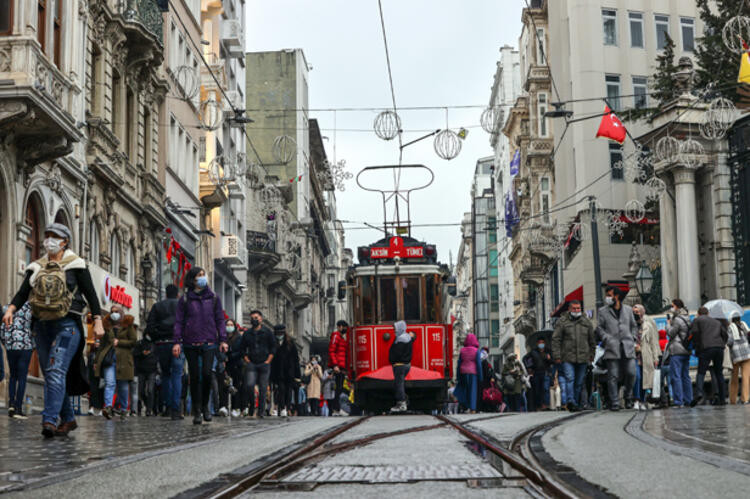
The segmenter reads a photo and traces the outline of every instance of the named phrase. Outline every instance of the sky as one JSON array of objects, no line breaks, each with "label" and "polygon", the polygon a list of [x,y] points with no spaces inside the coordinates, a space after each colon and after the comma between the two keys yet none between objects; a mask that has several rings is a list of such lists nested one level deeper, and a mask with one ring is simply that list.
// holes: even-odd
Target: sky
[{"label": "sky", "polygon": [[[507,44],[517,48],[523,0],[382,0],[397,107],[488,105],[500,47]],[[309,108],[392,108],[390,89],[377,0],[249,0],[247,5],[246,48],[249,52],[302,48],[311,70],[309,76]],[[437,245],[439,260],[449,264],[449,251],[455,260],[460,243],[460,223],[465,212],[470,211],[470,188],[477,159],[492,155],[489,136],[479,125],[482,107],[465,109],[441,109],[422,111],[399,111],[405,143],[447,125],[455,131],[464,126],[470,131],[458,156],[449,162],[436,156],[431,137],[404,149],[403,164],[423,164],[434,172],[434,182],[427,188],[411,194],[411,224],[456,224],[448,227],[413,227],[412,236]],[[379,111],[338,112],[310,111],[310,117],[318,119],[329,159],[345,160],[347,168],[355,177],[365,166],[398,164],[398,143],[377,138],[373,130],[373,122]],[[361,231],[362,222],[382,227],[383,213],[381,195],[361,190],[352,178],[346,182],[346,191],[336,193],[339,219],[358,223],[345,223],[346,246],[355,250],[359,246],[371,244],[382,237],[382,232],[368,228]],[[424,170],[401,173],[401,189],[423,185],[429,178]],[[393,189],[393,177],[364,174],[361,179],[367,187]]]}]

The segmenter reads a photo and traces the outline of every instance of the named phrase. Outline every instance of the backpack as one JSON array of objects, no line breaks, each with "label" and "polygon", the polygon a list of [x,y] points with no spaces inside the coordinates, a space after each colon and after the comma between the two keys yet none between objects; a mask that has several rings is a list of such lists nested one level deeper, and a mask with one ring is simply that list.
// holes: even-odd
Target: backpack
[{"label": "backpack", "polygon": [[57,263],[44,258],[38,262],[41,268],[37,274],[31,290],[29,301],[33,316],[40,320],[47,321],[60,319],[68,315],[77,287],[71,292],[68,287],[64,267],[78,257],[74,255]]}]

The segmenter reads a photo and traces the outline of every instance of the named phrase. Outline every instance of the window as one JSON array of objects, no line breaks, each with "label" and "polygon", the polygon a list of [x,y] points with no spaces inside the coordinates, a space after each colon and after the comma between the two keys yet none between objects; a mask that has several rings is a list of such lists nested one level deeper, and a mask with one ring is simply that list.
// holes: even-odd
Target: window
[{"label": "window", "polygon": [[497,284],[491,284],[490,287],[490,300],[492,304],[496,304],[499,300],[499,288]]},{"label": "window", "polygon": [[419,321],[421,317],[420,284],[420,280],[417,276],[413,278],[400,278],[401,285],[403,294],[404,320],[411,321]]},{"label": "window", "polygon": [[99,265],[100,246],[98,225],[95,220],[91,220],[89,228],[89,261],[95,265]]},{"label": "window", "polygon": [[497,319],[491,319],[491,348],[497,348],[501,345],[499,343],[500,341],[500,321]]},{"label": "window", "polygon": [[606,81],[606,92],[607,98],[612,110],[617,110],[621,109],[620,102],[620,75],[606,75],[605,79]]},{"label": "window", "polygon": [[137,117],[137,111],[135,108],[135,98],[133,93],[128,87],[126,90],[126,107],[125,130],[125,140],[124,151],[132,163],[136,163],[136,155],[134,151],[134,146],[136,142],[135,134],[138,128]]},{"label": "window", "polygon": [[150,110],[145,106],[143,107],[144,125],[144,160],[146,171],[150,172],[154,170],[152,167],[153,157],[153,144],[152,127],[153,125]]},{"label": "window", "polygon": [[669,16],[665,15],[654,15],[656,32],[657,50],[663,50],[666,45],[667,35],[669,35]]},{"label": "window", "polygon": [[612,171],[612,179],[620,180],[624,179],[624,172],[621,164],[617,166],[617,163],[622,161],[623,158],[622,147],[621,145],[610,141],[609,146],[609,151],[610,167]]},{"label": "window", "polygon": [[61,59],[62,45],[61,41],[62,23],[63,0],[54,0],[53,21],[53,32],[54,54],[54,63],[59,69],[61,66]]},{"label": "window", "polygon": [[544,223],[549,224],[550,222],[550,218],[549,214],[551,202],[551,196],[550,181],[548,177],[542,177],[540,184],[541,190],[541,210],[544,215],[543,217]]},{"label": "window", "polygon": [[424,319],[425,322],[432,323],[440,322],[440,312],[436,306],[436,293],[440,286],[436,286],[436,282],[440,282],[437,276],[430,274],[425,277],[425,281],[426,305],[427,315]]},{"label": "window", "polygon": [[643,14],[636,12],[629,12],[629,19],[631,43],[631,47],[638,48],[644,48]]},{"label": "window", "polygon": [[397,321],[397,297],[396,280],[393,278],[381,278],[379,282],[380,314],[380,321]]},{"label": "window", "polygon": [[617,46],[616,14],[616,10],[604,9],[602,11],[604,38],[604,45]]},{"label": "window", "polygon": [[120,254],[120,243],[117,235],[114,231],[111,236],[110,245],[110,256],[111,260],[110,267],[110,273],[116,277],[119,277],[120,269],[121,265]]},{"label": "window", "polygon": [[547,103],[547,93],[538,93],[538,118],[539,128],[538,132],[540,137],[548,137],[547,119],[545,115],[547,111],[548,104]]},{"label": "window", "polygon": [[543,28],[538,28],[536,31],[537,44],[536,42],[537,51],[536,60],[538,65],[547,65],[545,54],[546,54],[545,45],[545,32]]},{"label": "window", "polygon": [[121,135],[122,126],[125,119],[122,115],[122,111],[121,94],[122,96],[121,79],[119,73],[113,70],[112,77],[112,103],[111,107],[112,111],[111,125],[113,130],[120,140],[122,141],[123,137]]},{"label": "window", "polygon": [[40,201],[37,195],[33,194],[29,199],[27,203],[25,224],[31,229],[26,239],[25,250],[25,261],[27,265],[41,257],[40,250],[43,234],[41,215],[43,212]]},{"label": "window", "polygon": [[681,18],[680,20],[683,49],[686,52],[693,52],[695,48],[695,22],[693,18]]},{"label": "window", "polygon": [[37,39],[41,46],[41,49],[43,53],[46,51],[46,19],[47,15],[46,8],[47,0],[38,0],[37,5],[38,5],[37,26]]},{"label": "window", "polygon": [[14,0],[0,0],[0,35],[8,35],[12,33],[13,19],[13,8]]},{"label": "window", "polygon": [[497,243],[497,222],[496,217],[488,217],[488,235],[490,243]]},{"label": "window", "polygon": [[92,45],[91,72],[92,76],[91,81],[91,86],[89,110],[92,116],[102,116],[102,108],[100,100],[101,100],[103,93],[103,86],[104,84],[102,80],[103,70],[103,58],[102,53],[98,46],[94,44]]},{"label": "window", "polygon": [[127,282],[132,285],[135,285],[136,261],[135,262],[136,250],[132,245],[128,245],[128,255],[127,259],[128,263],[127,278]]},{"label": "window", "polygon": [[489,251],[489,277],[498,277],[498,252],[495,248]]},{"label": "window", "polygon": [[646,77],[640,77],[634,76],[632,79],[634,99],[634,108],[638,109],[642,109],[648,107],[648,82]]}]

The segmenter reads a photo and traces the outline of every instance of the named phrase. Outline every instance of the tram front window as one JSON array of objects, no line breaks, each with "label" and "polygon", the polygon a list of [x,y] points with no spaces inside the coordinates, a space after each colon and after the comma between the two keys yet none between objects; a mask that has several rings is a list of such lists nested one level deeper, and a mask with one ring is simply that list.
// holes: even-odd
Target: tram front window
[{"label": "tram front window", "polygon": [[380,278],[380,295],[381,321],[397,321],[397,290],[395,286],[396,280],[393,278]]},{"label": "tram front window", "polygon": [[426,275],[426,292],[425,300],[426,302],[427,316],[424,321],[430,323],[434,322],[438,322],[438,314],[436,309],[435,288],[436,275]]},{"label": "tram front window", "polygon": [[361,295],[362,317],[362,324],[372,324],[376,322],[374,316],[374,298],[375,298],[371,281],[371,277],[367,276],[361,278]]},{"label": "tram front window", "polygon": [[419,278],[401,278],[401,282],[403,294],[404,312],[404,319],[408,321],[419,321],[421,317],[420,284]]}]

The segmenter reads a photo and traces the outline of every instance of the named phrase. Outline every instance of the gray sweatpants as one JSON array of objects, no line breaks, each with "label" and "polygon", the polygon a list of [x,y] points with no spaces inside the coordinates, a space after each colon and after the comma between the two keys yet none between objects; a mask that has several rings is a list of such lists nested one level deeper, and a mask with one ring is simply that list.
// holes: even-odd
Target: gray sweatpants
[{"label": "gray sweatpants", "polygon": [[397,403],[401,402],[406,400],[405,387],[405,378],[410,370],[410,364],[405,364],[401,365],[393,365],[394,379],[394,383],[395,399]]}]

